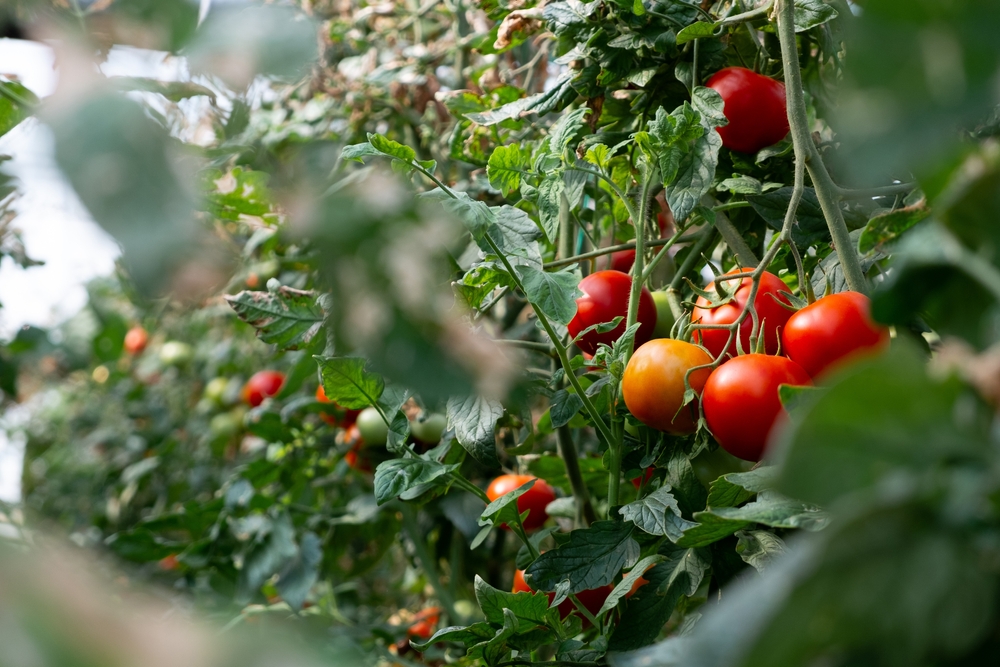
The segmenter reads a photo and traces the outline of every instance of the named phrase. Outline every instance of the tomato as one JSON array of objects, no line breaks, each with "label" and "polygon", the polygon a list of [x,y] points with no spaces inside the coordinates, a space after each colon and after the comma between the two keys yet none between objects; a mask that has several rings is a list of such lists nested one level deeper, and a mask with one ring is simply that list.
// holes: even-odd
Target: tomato
[{"label": "tomato", "polygon": [[[581,280],[579,287],[583,294],[577,301],[577,313],[568,325],[569,334],[574,337],[590,326],[612,321],[616,317],[621,316],[624,320],[610,332],[602,333],[592,331],[585,335],[576,343],[580,350],[589,354],[595,354],[600,343],[610,345],[619,338],[626,328],[624,319],[627,315],[629,297],[632,284],[632,278],[624,272],[607,270],[594,273]],[[650,339],[656,324],[656,307],[649,290],[643,286],[641,291],[638,312],[638,319],[640,325],[635,337],[635,347],[641,345]]]},{"label": "tomato", "polygon": [[363,410],[357,415],[356,422],[362,440],[369,445],[385,445],[388,434],[388,426],[385,422],[380,412],[375,407],[368,407]]},{"label": "tomato", "polygon": [[177,554],[170,554],[158,561],[158,568],[164,571],[174,571],[180,568],[180,563],[176,555]]},{"label": "tomato", "polygon": [[180,366],[189,362],[193,356],[193,350],[191,346],[186,343],[178,341],[167,341],[161,348],[159,352],[159,358],[161,363],[166,366]]},{"label": "tomato", "polygon": [[742,67],[728,67],[717,72],[704,84],[719,93],[724,103],[724,114],[729,122],[726,126],[718,128],[724,146],[734,151],[753,154],[782,140],[789,132],[784,85],[780,82]]},{"label": "tomato", "polygon": [[414,618],[414,622],[409,628],[407,633],[410,638],[426,640],[430,638],[433,634],[434,628],[438,623],[441,611],[440,607],[430,607],[418,613]]},{"label": "tomato", "polygon": [[410,422],[410,427],[411,433],[416,440],[424,444],[431,445],[438,443],[441,439],[447,425],[447,419],[443,414],[422,412],[418,417]]},{"label": "tomato", "polygon": [[[622,383],[622,396],[631,414],[648,426],[668,433],[681,434],[694,433],[697,422],[697,403],[693,402],[682,408],[685,391],[685,375],[689,369],[713,362],[708,354],[696,345],[672,339],[661,338],[650,341],[638,348],[632,356],[624,372]],[[696,393],[700,393],[711,372],[708,367],[691,373],[689,380],[690,386]]]},{"label": "tomato", "polygon": [[876,354],[885,349],[889,341],[889,330],[873,321],[870,314],[870,300],[862,293],[846,291],[824,297],[793,314],[786,324],[782,336],[783,350],[786,355],[803,367],[811,377],[816,378],[859,359]]},{"label": "tomato", "polygon": [[645,473],[637,476],[633,479],[631,481],[633,485],[637,490],[640,489],[643,484],[648,484],[649,480],[653,477],[655,469],[654,467],[646,468]]},{"label": "tomato", "polygon": [[[614,588],[610,584],[593,589],[586,590],[576,594],[577,599],[592,615],[596,615]],[[524,578],[524,570],[515,570],[512,593],[525,592],[534,593],[533,589],[527,584]],[[557,606],[561,618],[565,619],[577,609],[571,600],[567,598]],[[550,605],[555,596],[554,592],[547,593]]]},{"label": "tomato", "polygon": [[253,374],[243,387],[242,394],[243,401],[252,407],[258,407],[266,398],[274,396],[278,394],[285,380],[285,375],[279,371],[265,370]]},{"label": "tomato", "polygon": [[534,530],[542,526],[548,518],[545,507],[557,498],[552,487],[543,480],[527,475],[506,474],[495,478],[485,491],[491,502],[532,480],[536,480],[534,486],[517,499],[517,509],[519,513],[530,511],[527,517],[523,521],[523,526],[526,531]]},{"label": "tomato", "polygon": [[[758,316],[760,331],[764,333],[765,352],[770,355],[777,354],[779,347],[779,329],[783,327],[793,313],[775,300],[790,305],[790,301],[780,293],[790,291],[786,284],[777,276],[765,271],[760,278],[760,285],[753,303]],[[699,295],[691,316],[692,322],[706,324],[730,324],[736,321],[748,299],[752,288],[752,278],[743,278],[731,301],[715,308],[709,308],[709,300]],[[721,354],[729,337],[729,330],[695,330],[693,337],[694,342],[702,344],[715,358]],[[750,338],[753,327],[753,318],[749,314],[740,326],[739,334],[743,351],[750,352]],[[736,357],[737,352],[735,336],[727,351],[728,356]],[[704,290],[715,295],[714,281]],[[734,269],[727,273],[742,273],[742,269]],[[723,286],[729,291],[734,280]]]},{"label": "tomato", "polygon": [[373,473],[373,468],[372,463],[370,458],[364,450],[365,444],[360,435],[359,429],[356,424],[352,424],[343,433],[344,442],[350,445],[350,449],[344,454],[344,459],[349,467],[360,472],[367,473]]},{"label": "tomato", "polygon": [[135,326],[128,330],[124,338],[124,350],[133,355],[141,353],[146,347],[149,339],[148,334],[144,328],[140,326]]},{"label": "tomato", "polygon": [[705,415],[709,428],[722,448],[737,457],[751,461],[760,461],[773,426],[783,411],[778,392],[779,384],[810,385],[811,381],[805,370],[795,362],[784,357],[755,354],[747,354],[729,360],[714,370],[706,383],[702,397]]},{"label": "tomato", "polygon": [[[597,263],[598,268],[614,270],[629,274],[634,264],[636,253],[635,249],[617,251],[611,254],[610,257],[606,256],[601,257]],[[665,236],[668,227],[672,222],[672,214],[669,220],[664,210],[669,211],[665,201],[658,196],[656,201],[660,204],[660,209],[657,214],[657,223],[661,239]]]},{"label": "tomato", "polygon": [[657,321],[653,333],[653,338],[665,338],[670,336],[671,330],[675,322],[672,310],[670,307],[666,291],[655,291],[651,293],[657,312]]},{"label": "tomato", "polygon": [[318,402],[332,405],[335,410],[334,413],[325,412],[320,414],[321,419],[333,426],[339,426],[343,428],[347,428],[355,423],[360,410],[351,410],[343,408],[336,403],[327,398],[323,386],[319,385],[316,390],[315,397]]}]

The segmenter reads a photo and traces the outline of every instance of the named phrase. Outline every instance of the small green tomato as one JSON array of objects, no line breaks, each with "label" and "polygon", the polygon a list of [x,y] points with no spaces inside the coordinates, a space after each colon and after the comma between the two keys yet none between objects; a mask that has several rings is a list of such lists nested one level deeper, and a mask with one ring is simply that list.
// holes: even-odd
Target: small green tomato
[{"label": "small green tomato", "polygon": [[656,307],[657,315],[657,322],[653,332],[653,338],[664,338],[669,337],[672,328],[675,322],[674,316],[669,304],[666,291],[655,291],[651,293]]},{"label": "small green tomato", "polygon": [[378,410],[373,407],[368,407],[361,411],[358,415],[356,422],[362,441],[367,445],[385,445],[388,433],[388,427],[382,417]]},{"label": "small green tomato", "polygon": [[416,419],[410,422],[410,430],[414,438],[424,444],[432,445],[439,442],[447,425],[447,419],[443,414],[422,412]]},{"label": "small green tomato", "polygon": [[159,352],[159,358],[161,363],[166,366],[179,366],[188,363],[193,357],[193,349],[189,344],[178,341],[169,341],[164,343]]}]

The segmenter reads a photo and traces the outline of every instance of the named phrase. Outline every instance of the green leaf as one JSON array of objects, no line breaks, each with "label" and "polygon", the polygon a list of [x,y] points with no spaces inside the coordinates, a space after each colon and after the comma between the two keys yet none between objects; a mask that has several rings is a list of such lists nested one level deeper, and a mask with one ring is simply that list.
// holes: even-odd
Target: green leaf
[{"label": "green leaf", "polygon": [[363,162],[363,157],[380,156],[383,154],[369,143],[365,142],[346,146],[342,150],[341,155],[341,159],[346,160],[353,160],[359,162]]},{"label": "green leaf", "polygon": [[494,667],[511,655],[511,651],[507,644],[507,640],[514,636],[518,631],[520,627],[517,617],[511,609],[503,609],[503,626],[483,648],[483,659],[489,667]]},{"label": "green leaf", "polygon": [[776,558],[782,555],[786,550],[785,542],[769,531],[759,530],[739,531],[735,534],[738,539],[737,551],[742,559],[761,573]]},{"label": "green leaf", "polygon": [[808,385],[797,385],[781,384],[778,388],[779,399],[786,412],[790,413],[805,404],[817,394],[823,389]]},{"label": "green leaf", "polygon": [[565,182],[560,174],[550,174],[540,183],[537,192],[537,204],[539,211],[539,217],[541,225],[549,242],[554,245],[557,241],[559,226],[559,215],[561,198],[565,190]]},{"label": "green leaf", "polygon": [[499,402],[479,396],[471,396],[467,398],[450,398],[447,403],[447,411],[449,427],[454,429],[456,439],[473,457],[483,465],[494,468],[500,467],[496,452],[496,423],[503,416],[504,408]]},{"label": "green leaf", "polygon": [[807,408],[791,415],[791,423],[776,443],[781,469],[778,489],[791,496],[822,505],[828,505],[844,496],[875,485],[886,475],[909,471],[918,474],[949,460],[964,457],[974,460],[986,456],[992,415],[956,377],[940,381],[929,378],[921,353],[898,339],[888,353],[855,369],[832,386]]},{"label": "green leaf", "polygon": [[486,252],[492,252],[484,240],[487,233],[496,222],[494,210],[482,201],[472,199],[466,192],[455,192],[456,197],[452,197],[439,188],[420,194],[421,197],[438,201],[444,208],[461,220],[479,246]]},{"label": "green leaf", "polygon": [[[573,139],[584,125],[584,119],[592,110],[588,107],[581,107],[564,113],[552,128],[549,138],[549,148],[552,155],[562,158],[569,147]],[[576,160],[571,158],[570,163]]]},{"label": "green leaf", "polygon": [[741,175],[735,177],[723,180],[717,187],[718,190],[732,192],[736,194],[759,195],[762,193],[762,183],[757,179],[749,176]]},{"label": "green leaf", "polygon": [[546,625],[549,607],[549,601],[547,595],[541,592],[531,593],[525,592],[511,593],[494,588],[485,582],[480,576],[476,575],[474,582],[475,596],[488,622],[502,624],[504,620],[503,609],[508,609],[518,617],[536,625]]},{"label": "green leaf", "polygon": [[577,414],[584,405],[582,398],[578,394],[561,389],[554,394],[550,400],[550,408],[549,410],[552,427],[557,429],[568,424],[573,417]]},{"label": "green leaf", "polygon": [[794,23],[796,32],[802,32],[823,24],[837,17],[838,13],[836,9],[822,0],[794,0],[795,9],[794,14]]},{"label": "green leaf", "polygon": [[589,19],[602,4],[596,1],[585,3],[578,0],[569,0],[565,2],[557,2],[549,3],[545,6],[543,15],[546,22],[550,24],[555,34],[560,35],[573,29],[588,25]]},{"label": "green leaf", "polygon": [[679,540],[685,531],[697,525],[693,522],[683,519],[676,499],[671,492],[670,486],[666,484],[654,492],[636,501],[621,507],[619,511],[626,521],[630,521],[644,531],[652,535],[667,536],[673,541]]},{"label": "green leaf", "polygon": [[487,166],[487,174],[491,185],[501,191],[504,197],[509,197],[511,193],[519,189],[521,180],[521,173],[528,169],[530,154],[523,152],[519,143],[506,146],[497,146],[490,156]]},{"label": "green leaf", "polygon": [[576,298],[581,294],[578,288],[579,276],[574,269],[554,272],[548,272],[527,266],[520,266],[516,269],[527,298],[533,307],[537,308],[548,318],[562,324],[568,324],[576,314]]},{"label": "green leaf", "polygon": [[242,167],[235,167],[226,174],[214,169],[205,172],[202,177],[202,186],[207,195],[208,210],[217,217],[229,220],[239,220],[241,215],[261,217],[272,213],[272,196],[267,185],[269,176],[266,172],[250,170]]},{"label": "green leaf", "polygon": [[904,233],[929,216],[931,212],[925,200],[921,199],[917,204],[892,211],[873,216],[863,230],[858,242],[858,251],[864,254],[883,247],[894,242],[901,237]]},{"label": "green leaf", "polygon": [[556,81],[552,87],[547,91],[506,104],[497,109],[479,113],[468,113],[465,117],[477,124],[485,126],[491,126],[510,119],[518,119],[533,113],[543,114],[575,99],[577,95],[575,90],[570,85],[577,74],[571,71]]},{"label": "green leaf", "polygon": [[711,561],[707,550],[681,549],[668,542],[659,550],[668,560],[658,564],[643,575],[650,582],[642,587],[626,602],[624,611],[609,640],[608,649],[614,651],[626,651],[638,649],[651,643],[660,635],[681,597],[694,595],[702,581]]},{"label": "green leaf", "polygon": [[[540,270],[542,266],[541,254],[536,241],[541,235],[540,229],[525,212],[511,206],[492,207],[495,224],[489,227],[488,234],[500,250],[506,254],[510,262],[517,266],[525,266],[534,267]],[[492,250],[488,250],[488,254],[492,254]]]},{"label": "green leaf", "polygon": [[[828,242],[830,238],[829,230],[817,197],[814,188],[805,188],[796,215],[796,219],[792,228],[792,238],[796,245],[803,248],[819,243]],[[753,208],[773,229],[780,231],[784,223],[784,219],[793,191],[793,187],[786,187],[766,193],[748,196],[747,199]]]},{"label": "green leaf", "polygon": [[390,421],[386,444],[387,450],[397,453],[403,451],[410,433],[410,424],[406,414],[400,409],[408,397],[408,392],[405,388],[394,385],[387,385],[384,389],[377,403],[383,414],[387,415]]},{"label": "green leaf", "polygon": [[613,155],[608,146],[602,143],[598,143],[587,149],[585,156],[586,161],[598,167],[602,171],[606,171],[609,165],[610,160]]},{"label": "green leaf", "polygon": [[347,409],[361,409],[375,404],[380,398],[385,387],[385,382],[379,374],[365,370],[367,363],[366,359],[355,357],[334,357],[314,356],[318,363],[324,391],[329,400]]},{"label": "green leaf", "polygon": [[517,499],[533,487],[536,481],[532,479],[517,488],[502,495],[488,504],[481,514],[478,522],[480,526],[496,525],[500,523],[510,523],[516,521],[518,514]]},{"label": "green leaf", "polygon": [[463,644],[468,648],[485,640],[492,638],[495,634],[493,627],[487,622],[479,622],[466,627],[452,626],[439,630],[429,639],[423,643],[411,641],[411,646],[418,651],[423,651],[439,642],[458,642]]},{"label": "green leaf", "polygon": [[38,103],[38,99],[35,94],[20,83],[15,81],[0,80],[0,136],[4,135],[33,113],[34,108]]},{"label": "green leaf", "polygon": [[311,532],[306,532],[301,537],[296,554],[291,561],[279,575],[276,587],[283,600],[295,611],[301,609],[313,585],[318,580],[318,569],[323,557],[322,544],[319,537]]},{"label": "green leaf", "polygon": [[763,466],[747,472],[726,474],[712,482],[707,502],[708,507],[715,508],[736,506],[744,502],[757,493],[773,487],[777,479],[777,469],[773,466]]},{"label": "green leaf", "polygon": [[632,537],[634,525],[618,521],[600,521],[585,529],[579,529],[571,532],[567,543],[543,554],[526,570],[525,576],[531,586],[537,590],[553,591],[560,582],[566,579],[570,581],[569,593],[574,594],[611,583],[622,569],[633,566],[639,557],[639,545]]},{"label": "green leaf", "polygon": [[687,26],[678,32],[676,38],[676,44],[680,46],[695,39],[705,38],[714,36],[715,31],[717,28],[717,24],[708,22],[697,22]]},{"label": "green leaf", "polygon": [[633,586],[639,579],[643,577],[647,570],[654,565],[667,559],[665,556],[660,554],[653,554],[638,561],[628,574],[615,587],[606,599],[597,615],[599,615],[611,610],[631,591]]},{"label": "green leaf", "polygon": [[257,593],[264,582],[285,567],[298,555],[299,551],[295,543],[295,529],[287,513],[280,511],[265,520],[267,528],[257,533],[255,540],[240,570],[238,588],[236,598],[245,604]]},{"label": "green leaf", "polygon": [[809,506],[799,501],[791,500],[770,492],[761,492],[755,502],[739,507],[715,508],[693,514],[699,524],[686,530],[681,538],[676,541],[676,545],[684,547],[703,547],[741,530],[754,523],[781,528],[801,528],[809,530],[818,530],[826,525],[827,515],[814,507]]},{"label": "green leaf", "polygon": [[405,459],[392,459],[379,464],[375,471],[374,480],[375,495],[377,503],[381,505],[415,487],[433,482],[440,484],[449,484],[447,477],[458,465],[444,465],[435,461],[418,458],[407,458]]},{"label": "green leaf", "polygon": [[235,295],[225,295],[225,300],[242,320],[253,326],[262,342],[275,345],[282,350],[296,350],[309,345],[320,331],[326,317],[315,293],[282,286],[275,291],[243,291]]},{"label": "green leaf", "polygon": [[701,116],[701,122],[707,128],[712,128],[728,125],[728,120],[724,113],[724,103],[720,94],[716,90],[703,86],[696,86],[692,92],[692,105]]}]

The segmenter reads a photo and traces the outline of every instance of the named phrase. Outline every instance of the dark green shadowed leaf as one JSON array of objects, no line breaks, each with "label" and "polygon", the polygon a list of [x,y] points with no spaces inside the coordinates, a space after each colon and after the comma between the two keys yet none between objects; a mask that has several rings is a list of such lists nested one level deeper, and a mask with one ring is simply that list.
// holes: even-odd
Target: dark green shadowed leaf
[{"label": "dark green shadowed leaf", "polygon": [[571,583],[569,593],[574,594],[611,583],[621,570],[634,564],[639,558],[639,545],[633,538],[634,524],[616,521],[600,521],[588,528],[572,531],[568,543],[542,554],[526,571],[526,578],[535,590],[552,591],[562,581],[568,578]]},{"label": "dark green shadowed leaf", "polygon": [[296,350],[308,345],[321,330],[325,315],[314,292],[294,289],[282,286],[276,291],[244,291],[232,296],[226,296],[225,299],[241,319],[256,328],[258,337],[265,343],[272,344],[283,350]]}]

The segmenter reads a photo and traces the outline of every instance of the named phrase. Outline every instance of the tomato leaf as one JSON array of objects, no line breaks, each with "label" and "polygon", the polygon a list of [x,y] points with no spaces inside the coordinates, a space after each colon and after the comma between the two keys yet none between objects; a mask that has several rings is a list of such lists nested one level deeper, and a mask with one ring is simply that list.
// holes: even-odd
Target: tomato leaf
[{"label": "tomato leaf", "polygon": [[444,465],[435,461],[418,458],[408,458],[404,459],[392,459],[379,464],[374,474],[374,489],[377,503],[381,505],[415,487],[433,482],[440,484],[448,484],[448,479],[442,479],[458,467],[457,465]]},{"label": "tomato leaf", "polygon": [[557,241],[559,226],[559,214],[562,196],[565,190],[565,183],[561,174],[555,173],[547,176],[542,180],[537,189],[537,203],[540,223],[549,242],[554,245]]},{"label": "tomato leaf", "polygon": [[521,174],[528,169],[530,153],[522,152],[521,144],[512,144],[507,146],[497,146],[491,154],[487,166],[487,173],[490,184],[501,191],[504,197],[509,197],[511,193],[519,189],[521,180]]},{"label": "tomato leaf", "polygon": [[796,32],[802,32],[823,24],[837,17],[838,13],[836,9],[822,0],[794,0],[794,23]]},{"label": "tomato leaf", "polygon": [[761,492],[755,502],[736,508],[715,508],[695,513],[694,517],[698,525],[685,531],[682,537],[676,541],[677,546],[690,547],[706,546],[738,531],[754,523],[780,528],[801,528],[807,530],[818,530],[824,528],[828,520],[826,514],[813,506],[781,496],[773,492]]},{"label": "tomato leaf", "polygon": [[248,290],[223,297],[240,319],[253,326],[262,342],[275,345],[284,350],[296,350],[308,345],[322,329],[325,314],[316,293],[281,286],[275,291],[256,291]]},{"label": "tomato leaf", "polygon": [[480,515],[479,526],[495,525],[499,523],[508,523],[516,521],[517,515],[517,499],[533,487],[537,479],[532,479],[517,488],[506,493],[489,503]]},{"label": "tomato leaf", "polygon": [[679,46],[696,39],[703,38],[712,37],[717,29],[717,24],[713,22],[696,22],[685,27],[677,33],[676,40],[676,44]]},{"label": "tomato leaf", "polygon": [[[593,111],[587,107],[581,107],[564,113],[552,128],[549,137],[549,150],[552,155],[562,158],[569,147],[571,142],[583,126],[585,117]],[[571,165],[575,160],[571,159]]]},{"label": "tomato leaf", "polygon": [[785,553],[786,549],[784,541],[769,531],[759,530],[737,531],[736,536],[738,540],[737,552],[745,562],[761,572],[776,558]]},{"label": "tomato leaf", "polygon": [[639,556],[639,545],[632,536],[635,528],[633,524],[616,521],[600,521],[585,529],[579,529],[571,532],[569,541],[560,547],[542,554],[526,571],[526,579],[535,590],[552,591],[562,581],[568,578],[571,583],[569,593],[574,594],[611,583],[622,569],[633,566]]},{"label": "tomato leaf", "polygon": [[578,394],[570,392],[564,389],[560,389],[554,394],[550,400],[550,417],[553,428],[559,428],[569,423],[572,418],[577,414],[584,404],[582,399]]},{"label": "tomato leaf", "polygon": [[684,531],[698,525],[693,522],[683,519],[676,499],[671,492],[670,484],[666,484],[652,493],[636,501],[621,507],[619,511],[626,521],[631,521],[638,527],[651,535],[666,536],[676,542],[683,535]]},{"label": "tomato leaf", "polygon": [[711,484],[707,502],[708,507],[715,508],[736,506],[746,501],[758,492],[772,488],[777,480],[777,469],[773,466],[763,466],[750,471],[739,473],[729,473],[718,478]]},{"label": "tomato leaf", "polygon": [[439,630],[424,643],[415,642],[411,640],[411,646],[418,651],[423,651],[439,642],[451,642],[462,643],[468,648],[494,636],[495,632],[492,626],[487,622],[480,622],[467,626],[452,626]]},{"label": "tomato leaf", "polygon": [[598,615],[602,614],[614,608],[622,598],[623,598],[631,591],[633,586],[646,572],[650,568],[656,564],[665,560],[666,557],[660,554],[653,554],[640,560],[624,578],[616,585],[603,604],[598,613]]},{"label": "tomato leaf", "polygon": [[314,357],[318,364],[324,391],[328,399],[347,409],[362,409],[376,403],[382,395],[385,388],[384,379],[378,374],[366,370],[367,361],[363,358],[353,357],[328,357],[318,355]]},{"label": "tomato leaf", "polygon": [[476,575],[474,585],[476,599],[486,618],[491,623],[502,624],[504,620],[504,610],[510,610],[519,619],[523,619],[534,625],[544,625],[548,622],[549,612],[549,601],[547,595],[542,592],[531,593],[527,592],[511,593],[494,588],[484,581],[480,576]]},{"label": "tomato leaf", "polygon": [[479,396],[471,396],[466,398],[450,398],[447,403],[447,411],[449,427],[455,429],[455,436],[459,443],[481,464],[494,468],[500,468],[496,450],[496,440],[495,431],[497,421],[503,416],[504,408],[499,402]]},{"label": "tomato leaf", "polygon": [[549,319],[561,324],[568,324],[576,314],[576,299],[581,293],[578,288],[579,276],[575,269],[553,272],[549,272],[526,266],[515,267],[527,298],[533,307],[537,308]]},{"label": "tomato leaf", "polygon": [[34,106],[39,102],[34,93],[17,81],[0,81],[0,136],[4,135],[33,113]]},{"label": "tomato leaf", "polygon": [[866,254],[876,249],[892,243],[914,226],[928,217],[932,213],[925,200],[921,199],[917,204],[877,215],[872,217],[862,232],[858,241],[858,251],[862,254]]}]

